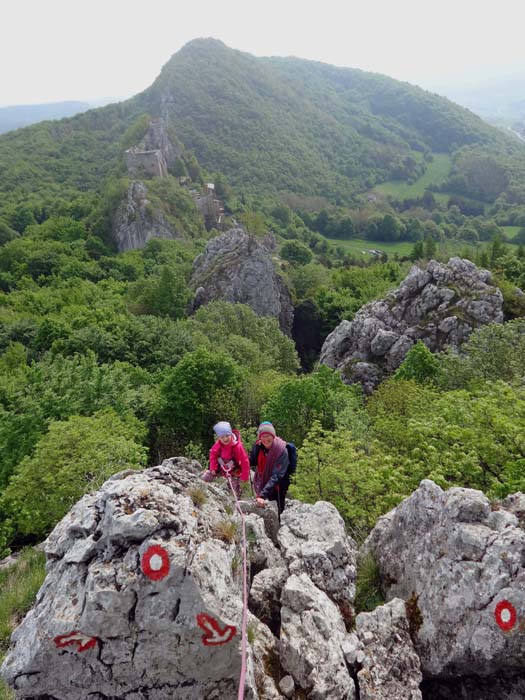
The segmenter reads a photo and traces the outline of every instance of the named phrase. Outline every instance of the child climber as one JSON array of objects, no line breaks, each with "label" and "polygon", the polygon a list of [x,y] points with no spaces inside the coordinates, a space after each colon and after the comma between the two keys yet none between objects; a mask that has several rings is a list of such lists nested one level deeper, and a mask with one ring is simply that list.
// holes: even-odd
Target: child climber
[{"label": "child climber", "polygon": [[218,476],[230,476],[236,496],[240,498],[241,493],[240,480],[247,481],[250,475],[250,468],[248,456],[237,430],[232,430],[230,423],[225,421],[220,421],[213,428],[217,439],[211,449],[209,458],[210,466],[201,476],[204,481],[211,482]]}]

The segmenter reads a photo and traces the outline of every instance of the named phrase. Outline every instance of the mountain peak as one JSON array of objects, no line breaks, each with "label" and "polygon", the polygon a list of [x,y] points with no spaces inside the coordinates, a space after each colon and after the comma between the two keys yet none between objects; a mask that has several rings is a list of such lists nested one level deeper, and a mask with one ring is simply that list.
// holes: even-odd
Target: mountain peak
[{"label": "mountain peak", "polygon": [[172,55],[166,65],[168,65],[173,61],[177,59],[177,57],[198,52],[204,52],[222,50],[232,51],[221,40],[211,37],[199,37],[189,41],[185,44],[176,52]]}]

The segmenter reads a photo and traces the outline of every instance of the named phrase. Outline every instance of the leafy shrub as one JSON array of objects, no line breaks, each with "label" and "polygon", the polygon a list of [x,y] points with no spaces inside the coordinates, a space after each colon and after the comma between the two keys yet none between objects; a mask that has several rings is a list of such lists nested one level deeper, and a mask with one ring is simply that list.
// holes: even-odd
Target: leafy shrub
[{"label": "leafy shrub", "polygon": [[243,373],[240,367],[224,353],[212,352],[204,348],[199,348],[193,352],[187,353],[175,368],[169,372],[161,387],[161,394],[158,421],[160,450],[179,448],[191,441],[208,444],[213,424],[227,415],[232,423],[238,422],[239,407],[242,401]]},{"label": "leafy shrub", "polygon": [[290,489],[291,496],[312,503],[323,499],[334,504],[350,527],[370,529],[376,522],[378,517],[399,503],[409,490],[410,482],[403,470],[403,462],[385,453],[378,441],[371,441],[366,448],[354,441],[350,430],[327,431],[322,428],[319,422],[315,422],[299,452],[297,471]]},{"label": "leafy shrub", "polygon": [[396,379],[412,379],[419,383],[431,380],[437,375],[439,367],[439,362],[434,355],[420,339],[408,352],[404,360],[394,375]]},{"label": "leafy shrub", "polygon": [[272,421],[276,426],[280,435],[300,447],[316,419],[325,429],[334,429],[337,424],[337,416],[345,410],[357,413],[361,410],[357,396],[358,388],[345,385],[337,373],[323,365],[311,375],[287,379],[278,384],[261,412],[264,418]]},{"label": "leafy shrub", "polygon": [[44,537],[84,493],[98,489],[108,477],[125,469],[140,469],[146,462],[146,449],[139,443],[143,436],[143,427],[136,419],[128,418],[124,420],[108,409],[89,417],[71,416],[69,420],[52,422],[47,433],[38,443],[32,456],[22,459],[0,499],[0,514],[9,519],[16,534],[37,539]]}]

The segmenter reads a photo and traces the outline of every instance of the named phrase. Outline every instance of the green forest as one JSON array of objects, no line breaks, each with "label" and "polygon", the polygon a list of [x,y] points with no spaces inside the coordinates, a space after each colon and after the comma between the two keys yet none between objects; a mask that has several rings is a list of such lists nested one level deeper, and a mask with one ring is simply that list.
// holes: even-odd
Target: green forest
[{"label": "green forest", "polygon": [[[165,65],[154,85],[130,100],[58,121],[45,122],[0,136],[0,556],[42,541],[78,499],[118,471],[142,468],[179,453],[206,462],[216,420],[230,420],[250,445],[260,420],[271,420],[282,436],[299,447],[299,465],[289,494],[307,501],[328,500],[337,506],[349,526],[363,533],[427,477],[445,487],[455,485],[482,489],[495,501],[525,487],[525,300],[514,288],[525,288],[525,146],[447,100],[383,76],[295,59],[256,59],[209,39],[189,43]],[[460,353],[449,350],[433,356],[422,343],[414,346],[399,369],[369,397],[317,361],[324,338],[344,319],[350,320],[363,305],[397,287],[414,263],[447,259],[455,253],[491,270],[505,301],[506,323],[486,326],[473,333]],[[218,300],[191,312],[190,276],[194,259],[220,231],[206,225],[191,196],[212,181],[224,206],[227,227],[239,222],[257,238],[271,231],[278,242],[278,271],[292,295],[295,317],[292,338],[283,334],[275,318],[257,317],[249,307]],[[141,248],[118,253],[111,226],[130,184],[123,151],[142,142],[153,118],[165,119],[176,156],[167,176],[145,178],[150,211],[160,211],[176,233],[173,240],[152,238]]]}]

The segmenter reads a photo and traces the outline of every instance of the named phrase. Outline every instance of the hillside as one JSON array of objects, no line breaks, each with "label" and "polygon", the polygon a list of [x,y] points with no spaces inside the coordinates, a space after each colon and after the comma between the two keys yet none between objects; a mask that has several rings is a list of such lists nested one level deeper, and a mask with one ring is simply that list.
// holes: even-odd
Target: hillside
[{"label": "hillside", "polygon": [[285,191],[306,196],[322,196],[336,203],[352,203],[359,193],[390,179],[412,182],[424,173],[432,152],[448,152],[452,157],[452,172],[442,189],[493,202],[502,191],[513,201],[525,201],[523,189],[517,184],[525,171],[525,146],[484,123],[481,119],[445,99],[384,76],[292,58],[258,58],[229,48],[217,40],[201,39],[190,42],[169,60],[152,86],[134,98],[57,122],[46,122],[0,137],[0,192],[7,206],[44,197],[47,204],[59,198],[73,199],[80,192],[94,191],[125,174],[123,150],[137,144],[144,135],[148,117],[163,116],[169,123],[170,133],[185,149],[193,152],[207,173],[222,173],[239,193],[274,196]]},{"label": "hillside", "polygon": [[147,109],[157,113],[163,108],[168,111],[183,143],[194,151],[203,166],[226,173],[236,187],[282,190],[346,201],[355,193],[389,179],[414,180],[425,170],[423,154],[431,152],[456,153],[462,146],[467,149],[460,157],[468,157],[470,169],[482,158],[493,159],[491,171],[497,170],[497,161],[504,157],[512,172],[521,173],[524,167],[525,150],[469,112],[440,97],[384,76],[292,58],[257,58],[229,49],[219,41],[197,40],[187,45],[166,64],[154,85],[139,97]]}]

